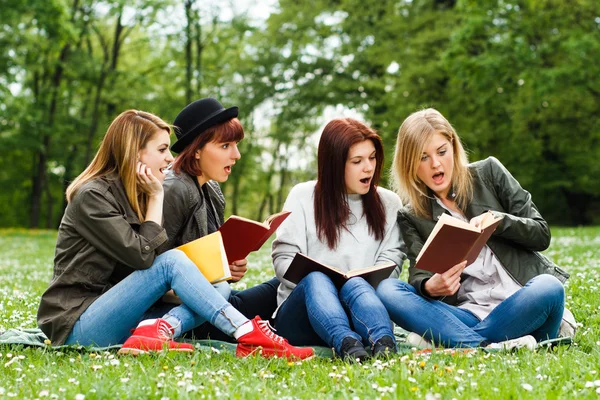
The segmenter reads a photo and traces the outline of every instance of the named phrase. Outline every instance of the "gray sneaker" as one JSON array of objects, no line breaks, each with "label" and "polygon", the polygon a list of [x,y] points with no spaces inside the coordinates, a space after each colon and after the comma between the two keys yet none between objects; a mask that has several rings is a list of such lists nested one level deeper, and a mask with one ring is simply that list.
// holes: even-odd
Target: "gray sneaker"
[{"label": "gray sneaker", "polygon": [[528,335],[513,339],[491,344],[485,347],[489,350],[500,351],[510,351],[525,348],[529,350],[533,350],[537,347],[537,342],[535,338],[531,335]]},{"label": "gray sneaker", "polygon": [[433,346],[431,342],[427,339],[413,332],[409,332],[409,333],[406,337],[406,342],[414,347],[418,349],[433,349]]}]

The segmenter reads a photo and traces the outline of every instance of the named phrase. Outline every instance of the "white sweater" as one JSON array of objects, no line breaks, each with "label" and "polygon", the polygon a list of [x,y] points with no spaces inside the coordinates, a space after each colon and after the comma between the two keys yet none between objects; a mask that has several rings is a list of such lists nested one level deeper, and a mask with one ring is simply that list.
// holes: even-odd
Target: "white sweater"
[{"label": "white sweater", "polygon": [[390,276],[398,277],[404,260],[406,256],[402,250],[403,246],[396,215],[401,207],[401,200],[395,193],[383,188],[377,189],[384,206],[386,222],[384,238],[380,241],[370,234],[366,218],[363,212],[363,205],[361,195],[355,194],[347,196],[350,214],[346,229],[341,229],[337,247],[334,251],[329,248],[326,241],[319,241],[317,234],[314,213],[314,192],[316,181],[309,181],[297,185],[290,191],[284,206],[284,210],[291,211],[290,215],[278,229],[276,239],[273,243],[272,252],[275,273],[281,283],[278,289],[278,307],[284,302],[296,285],[282,278],[283,277],[296,253],[300,252],[325,264],[333,266],[344,271],[371,266],[386,262],[393,262],[398,266]]}]

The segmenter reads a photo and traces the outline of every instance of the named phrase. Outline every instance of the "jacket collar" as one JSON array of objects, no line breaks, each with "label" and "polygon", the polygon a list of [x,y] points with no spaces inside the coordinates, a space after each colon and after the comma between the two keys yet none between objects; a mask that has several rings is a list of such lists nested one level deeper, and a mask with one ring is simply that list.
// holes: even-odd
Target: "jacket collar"
[{"label": "jacket collar", "polygon": [[431,211],[432,219],[437,222],[441,216],[442,214],[447,213],[446,209],[440,205],[436,199],[434,192],[430,189],[428,187],[427,193],[429,197],[429,202],[431,206]]},{"label": "jacket collar", "polygon": [[[438,221],[442,214],[445,213],[450,214],[446,209],[439,204],[435,197],[435,195],[431,189],[428,189],[428,194],[430,197],[431,213],[433,221]],[[464,214],[467,219],[470,219],[477,215],[474,210],[473,201],[471,201],[468,205],[466,210]]]}]

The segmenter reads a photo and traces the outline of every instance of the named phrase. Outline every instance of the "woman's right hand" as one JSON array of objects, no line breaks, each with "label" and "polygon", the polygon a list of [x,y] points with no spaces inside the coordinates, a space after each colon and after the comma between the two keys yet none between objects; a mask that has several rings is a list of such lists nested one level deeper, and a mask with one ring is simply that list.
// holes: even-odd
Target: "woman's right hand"
[{"label": "woman's right hand", "polygon": [[145,193],[150,197],[154,197],[158,195],[162,195],[163,189],[162,182],[153,175],[151,168],[139,161],[138,160],[136,174],[136,178],[137,182],[140,187],[141,191]]},{"label": "woman's right hand", "polygon": [[424,288],[427,294],[432,297],[439,297],[450,296],[456,293],[460,286],[460,281],[461,275],[466,265],[466,260],[454,266],[442,274],[437,273],[425,282]]}]

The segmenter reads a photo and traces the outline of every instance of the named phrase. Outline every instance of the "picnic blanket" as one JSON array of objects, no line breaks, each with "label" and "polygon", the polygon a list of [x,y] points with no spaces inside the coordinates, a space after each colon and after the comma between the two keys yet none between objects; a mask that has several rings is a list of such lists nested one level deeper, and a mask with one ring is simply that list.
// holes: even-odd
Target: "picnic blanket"
[{"label": "picnic blanket", "polygon": [[[104,347],[86,347],[78,345],[67,345],[53,346],[50,342],[45,334],[38,328],[31,328],[29,329],[10,329],[0,334],[0,346],[5,345],[45,348],[49,350],[53,350],[62,351],[67,350],[97,352],[117,350],[121,348],[121,344]],[[222,341],[206,339],[202,340],[183,339],[182,341],[193,344],[198,350],[211,351],[215,349],[228,352],[235,354],[237,344]],[[399,352],[409,352],[412,346],[406,343],[405,338],[408,333],[400,328],[396,328],[394,332],[398,343]],[[312,346],[317,356],[325,358],[332,358],[334,355],[331,348],[319,346]]]},{"label": "picnic blanket", "polygon": [[[38,328],[32,328],[30,329],[10,329],[0,334],[0,346],[5,345],[16,346],[37,347],[60,351],[68,350],[96,352],[111,351],[120,349],[122,345],[113,345],[105,347],[86,347],[78,345],[68,345],[52,346],[46,335]],[[198,350],[205,351],[214,351],[214,349],[235,354],[237,344],[222,341],[206,339],[202,340],[198,340],[184,339],[183,341],[193,344]],[[399,327],[395,327],[394,332],[396,339],[399,353],[407,353],[412,351],[413,346],[405,341],[408,332]],[[572,339],[568,337],[563,337],[538,343],[537,348],[548,348],[560,345],[571,345]],[[331,348],[317,346],[313,346],[316,356],[326,358],[332,358],[334,355]],[[474,349],[444,349],[445,352],[454,350],[457,352],[464,352],[467,350],[477,351]],[[482,350],[490,352],[496,352],[499,350],[490,350],[483,348]],[[436,350],[429,350],[428,352],[436,352]]]}]

